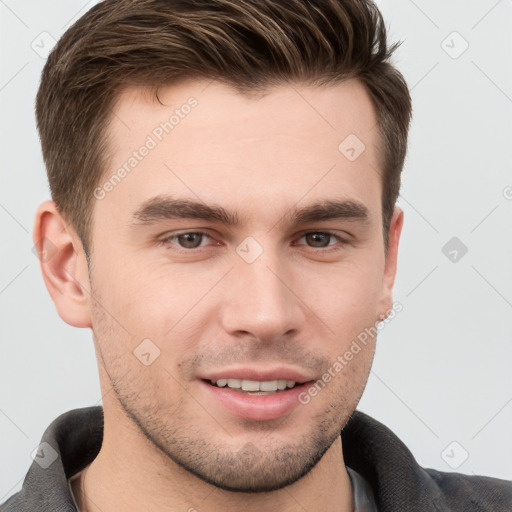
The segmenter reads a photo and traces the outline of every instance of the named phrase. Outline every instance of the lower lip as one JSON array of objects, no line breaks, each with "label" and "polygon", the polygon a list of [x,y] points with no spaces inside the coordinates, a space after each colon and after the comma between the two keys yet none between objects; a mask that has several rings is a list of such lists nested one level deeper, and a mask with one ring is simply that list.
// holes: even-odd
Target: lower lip
[{"label": "lower lip", "polygon": [[300,404],[298,397],[300,393],[306,389],[310,383],[305,383],[297,385],[293,388],[266,395],[253,395],[231,389],[227,387],[220,388],[201,380],[202,387],[212,396],[233,414],[243,419],[259,421],[272,420],[283,416],[289,413]]}]

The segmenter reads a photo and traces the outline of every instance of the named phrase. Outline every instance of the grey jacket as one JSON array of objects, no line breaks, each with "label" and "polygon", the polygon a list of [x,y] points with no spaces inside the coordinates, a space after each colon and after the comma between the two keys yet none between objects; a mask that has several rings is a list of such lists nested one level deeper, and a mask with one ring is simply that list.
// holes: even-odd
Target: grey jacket
[{"label": "grey jacket", "polygon": [[[420,467],[406,446],[386,427],[363,413],[356,410],[342,432],[344,457],[346,465],[358,472],[368,481],[373,489],[379,512],[445,512],[452,511],[475,512],[512,512],[512,482],[492,478],[441,472]],[[66,480],[90,463],[100,451],[103,434],[103,410],[100,406],[71,410],[58,417],[46,430],[41,440],[39,451],[26,476],[21,490],[0,506],[0,512],[36,512],[40,511],[63,512],[77,512]]]}]

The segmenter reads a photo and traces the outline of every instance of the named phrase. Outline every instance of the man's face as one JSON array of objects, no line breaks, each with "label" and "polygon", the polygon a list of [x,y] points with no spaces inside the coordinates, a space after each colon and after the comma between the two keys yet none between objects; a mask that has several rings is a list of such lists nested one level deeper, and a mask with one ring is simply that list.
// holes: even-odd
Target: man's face
[{"label": "man's face", "polygon": [[[283,487],[304,475],[331,445],[356,406],[366,384],[375,347],[371,338],[341,370],[336,364],[359,334],[374,323],[391,305],[382,230],[377,121],[369,98],[359,83],[352,81],[324,89],[285,85],[272,89],[263,97],[245,97],[216,82],[189,82],[159,90],[160,103],[138,89],[125,90],[114,108],[110,130],[113,157],[96,193],[91,276],[91,319],[99,360],[114,390],[104,401],[106,421],[111,407],[124,411],[154,445],[178,464],[214,485],[233,490],[260,491]],[[334,376],[312,397],[306,393],[329,369]],[[115,173],[114,186],[103,186]]]}]

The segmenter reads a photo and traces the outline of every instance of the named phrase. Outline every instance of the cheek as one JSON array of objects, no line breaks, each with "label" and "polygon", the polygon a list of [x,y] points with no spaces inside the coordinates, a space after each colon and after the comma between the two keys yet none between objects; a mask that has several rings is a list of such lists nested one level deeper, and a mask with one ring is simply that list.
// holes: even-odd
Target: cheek
[{"label": "cheek", "polygon": [[134,319],[130,317],[130,323],[136,327],[127,330],[129,313],[124,317],[115,318],[103,307],[98,305],[94,308],[93,327],[95,343],[101,354],[100,365],[108,370],[108,376],[118,393],[124,398],[127,403],[138,404],[150,411],[156,400],[172,403],[177,402],[181,399],[180,387],[177,383],[179,376],[175,367],[172,363],[175,358],[182,357],[182,347],[171,339],[165,342],[157,335],[153,335],[155,329],[151,325],[151,319],[146,319],[146,324],[137,326]]},{"label": "cheek", "polygon": [[377,318],[379,303],[381,297],[383,273],[381,268],[382,262],[369,262],[359,261],[336,266],[331,265],[320,273],[315,274],[314,278],[308,279],[309,284],[314,282],[314,286],[303,287],[303,295],[316,313],[328,325],[338,338],[346,339],[356,335],[362,329],[375,322]]},{"label": "cheek", "polygon": [[177,322],[185,315],[190,306],[199,300],[204,291],[200,281],[191,275],[188,279],[178,273],[168,265],[154,268],[147,264],[143,265],[135,265],[126,260],[121,263],[110,265],[102,261],[102,267],[94,269],[95,282],[100,284],[100,291],[103,298],[101,304],[130,334],[142,338],[154,336],[161,338]]},{"label": "cheek", "polygon": [[[135,264],[126,261],[121,264],[110,264],[105,259],[94,266],[92,277],[94,294],[98,299],[93,310],[93,329],[99,341],[108,367],[112,369],[119,378],[130,368],[129,377],[139,384],[150,381],[155,384],[170,377],[166,370],[176,374],[176,362],[185,359],[196,347],[197,340],[203,338],[206,327],[205,318],[212,310],[212,305],[221,301],[215,286],[223,269],[194,271],[166,262]],[[150,353],[149,358],[156,361],[146,368],[136,357],[143,350]]]}]

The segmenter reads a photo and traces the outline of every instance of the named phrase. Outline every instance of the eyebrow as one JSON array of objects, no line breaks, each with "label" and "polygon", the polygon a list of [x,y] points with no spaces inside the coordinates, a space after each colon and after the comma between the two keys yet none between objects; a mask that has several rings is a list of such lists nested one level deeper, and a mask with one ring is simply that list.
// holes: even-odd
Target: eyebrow
[{"label": "eyebrow", "polygon": [[[241,222],[240,216],[235,212],[229,211],[218,205],[208,205],[202,202],[183,198],[177,198],[167,195],[159,195],[145,201],[132,215],[132,225],[151,225],[165,220],[178,219],[190,219],[219,222],[228,226],[239,226]],[[358,221],[364,223],[368,223],[370,216],[366,206],[356,200],[324,200],[300,208],[296,206],[283,216],[292,224],[301,224],[320,221],[335,220]]]}]

